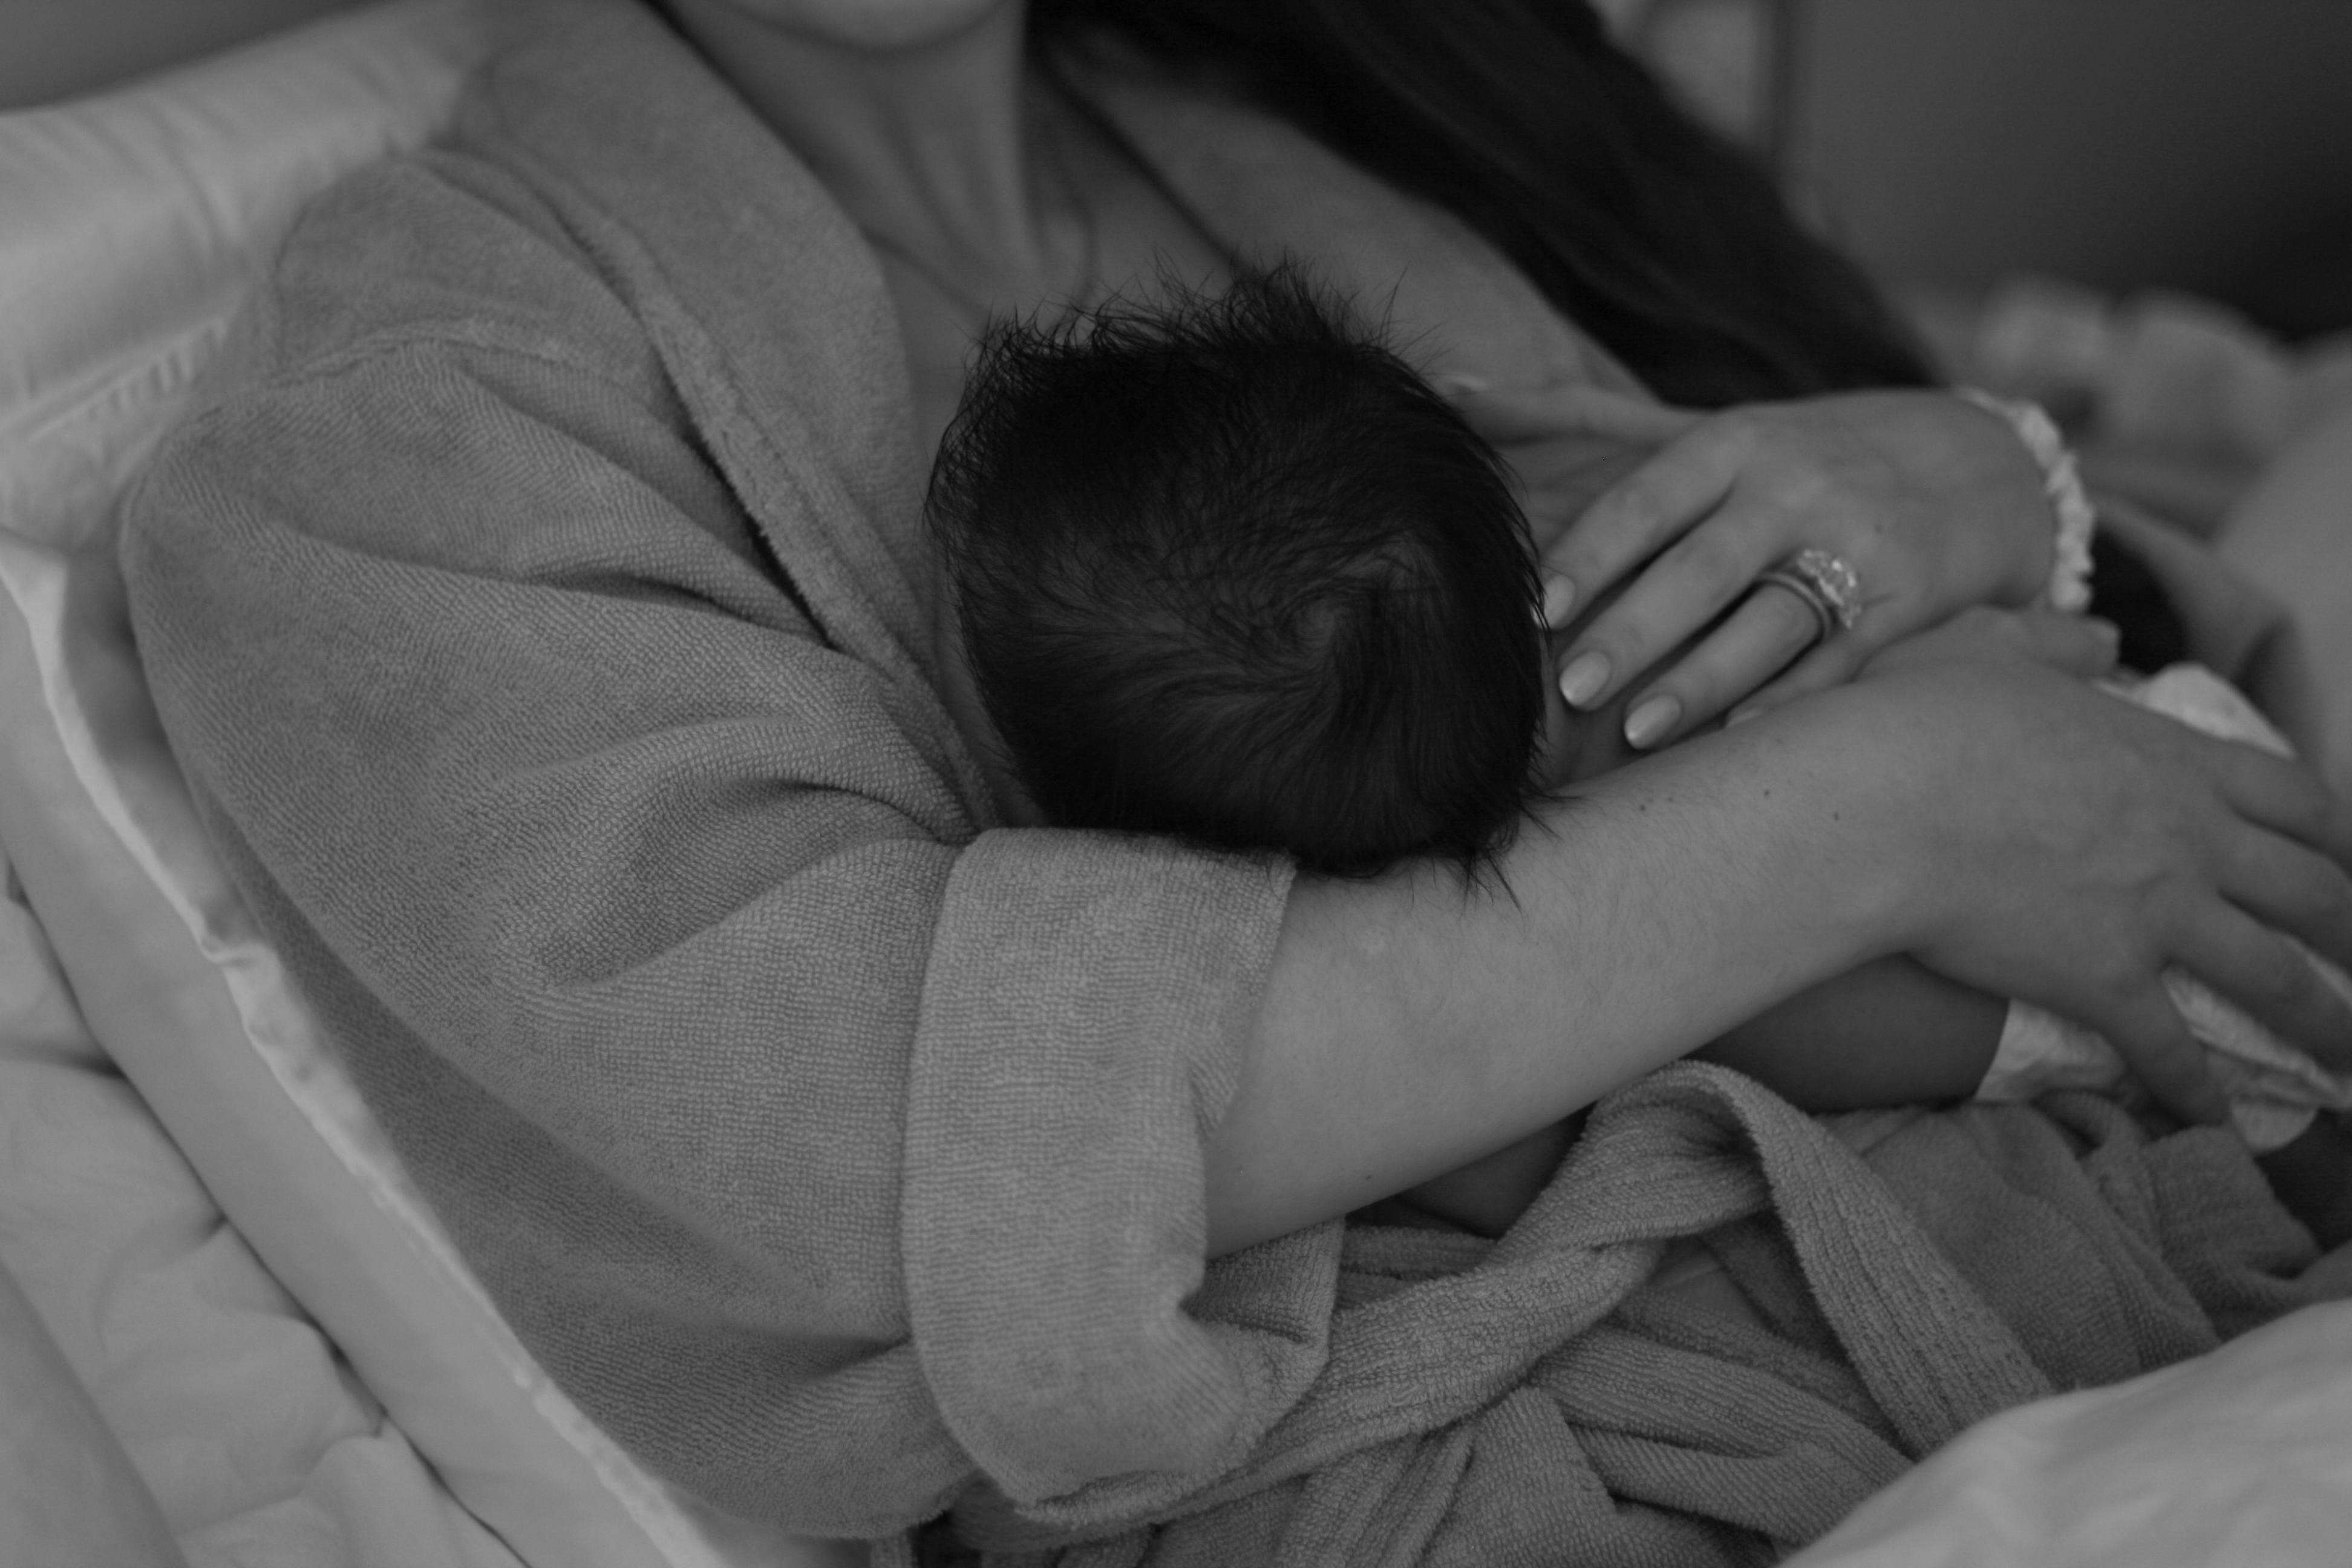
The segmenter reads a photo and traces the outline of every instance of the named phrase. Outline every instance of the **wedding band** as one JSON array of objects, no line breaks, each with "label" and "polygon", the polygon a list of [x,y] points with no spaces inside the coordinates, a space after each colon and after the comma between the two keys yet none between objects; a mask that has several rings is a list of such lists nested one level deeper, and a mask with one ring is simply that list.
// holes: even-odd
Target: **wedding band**
[{"label": "wedding band", "polygon": [[1813,614],[1819,625],[1819,640],[1826,639],[1838,629],[1852,630],[1860,619],[1862,609],[1859,576],[1853,566],[1842,557],[1822,549],[1805,549],[1758,577],[1759,585],[1769,584],[1781,587],[1798,597]]}]

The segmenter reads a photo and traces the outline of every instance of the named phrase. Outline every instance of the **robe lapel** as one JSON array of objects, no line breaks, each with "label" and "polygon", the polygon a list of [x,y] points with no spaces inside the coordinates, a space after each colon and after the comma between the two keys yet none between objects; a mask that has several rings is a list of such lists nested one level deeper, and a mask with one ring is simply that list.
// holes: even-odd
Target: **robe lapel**
[{"label": "robe lapel", "polygon": [[911,401],[897,313],[865,239],[806,167],[637,0],[519,0],[515,43],[494,58],[475,103],[513,155],[531,163],[535,185],[639,318],[701,441],[824,638],[876,673],[892,717],[956,787],[980,824],[996,818],[987,783],[940,699],[930,643],[931,572],[919,516],[927,465],[913,450]]},{"label": "robe lapel", "polygon": [[855,226],[803,165],[645,6],[631,0],[548,0],[561,19],[527,27],[518,46],[495,58],[484,98],[506,140],[538,163],[535,172],[563,220],[637,312],[704,441],[829,639],[890,675],[929,670],[929,576],[919,520],[924,469],[912,449],[909,395],[897,316],[869,250]]}]

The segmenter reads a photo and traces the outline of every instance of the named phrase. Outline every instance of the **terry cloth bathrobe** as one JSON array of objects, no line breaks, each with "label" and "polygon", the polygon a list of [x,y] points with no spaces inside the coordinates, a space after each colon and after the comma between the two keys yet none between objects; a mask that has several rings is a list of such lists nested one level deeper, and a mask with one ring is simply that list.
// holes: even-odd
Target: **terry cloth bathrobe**
[{"label": "terry cloth bathrobe", "polygon": [[[722,1508],[818,1532],[890,1538],[954,1503],[969,1536],[1009,1552],[1242,1563],[1743,1560],[1803,1540],[1970,1419],[2055,1386],[2137,1373],[2291,1305],[2309,1246],[2221,1134],[2149,1142],[2100,1105],[1885,1119],[1843,1142],[1733,1074],[1676,1068],[1607,1102],[1546,1202],[1504,1242],[1328,1225],[1204,1268],[1201,1142],[1227,1104],[1285,903],[1288,868],[1087,834],[1002,828],[933,689],[919,489],[900,344],[871,253],[814,181],[651,14],[622,0],[528,7],[441,149],[362,174],[315,205],[282,253],[241,385],[175,442],[133,503],[123,546],[140,640],[166,721],[224,855],[442,1218],[518,1332],[583,1407],[652,1467]],[[1106,84],[1112,110],[1237,247],[1305,251],[1329,277],[1387,288],[1486,374],[1616,375],[1488,251],[1297,138],[1240,111]],[[1762,1318],[1717,1317],[1643,1285],[1671,1237],[1705,1235]]]}]

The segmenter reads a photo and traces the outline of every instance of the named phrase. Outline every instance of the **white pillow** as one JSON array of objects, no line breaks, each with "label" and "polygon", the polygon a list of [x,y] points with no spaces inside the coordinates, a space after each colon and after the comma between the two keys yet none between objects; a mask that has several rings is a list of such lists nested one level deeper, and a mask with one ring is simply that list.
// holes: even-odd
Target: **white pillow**
[{"label": "white pillow", "polygon": [[[13,876],[0,904],[0,1564],[240,1568],[299,1563],[305,1568],[521,1568],[514,1555],[450,1495],[310,1319],[231,1226],[162,1126],[90,1035]],[[6,1310],[11,1275],[34,1313]],[[90,1431],[83,1391],[104,1425]]]},{"label": "white pillow", "polygon": [[402,0],[326,21],[121,93],[0,121],[0,833],[92,1026],[255,1251],[320,1325],[454,1495],[535,1568],[769,1568],[862,1559],[859,1549],[814,1544],[708,1514],[641,1470],[566,1399],[517,1341],[436,1226],[210,851],[156,721],[131,643],[111,552],[112,511],[123,481],[182,412],[257,271],[300,202],[343,172],[430,133],[483,47],[485,8],[470,0]]}]

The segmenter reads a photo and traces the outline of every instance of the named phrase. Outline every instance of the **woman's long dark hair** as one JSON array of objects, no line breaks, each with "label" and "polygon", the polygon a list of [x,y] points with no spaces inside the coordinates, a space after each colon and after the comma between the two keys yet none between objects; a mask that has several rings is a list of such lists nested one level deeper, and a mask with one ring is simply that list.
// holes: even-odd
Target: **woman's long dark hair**
[{"label": "woman's long dark hair", "polygon": [[1586,0],[1033,0],[1037,37],[1048,50],[1083,49],[1087,37],[1108,30],[1172,71],[1214,81],[1290,121],[1365,170],[1461,217],[1516,264],[1562,310],[1675,404],[1700,407],[1876,385],[1918,385],[1932,379],[1925,361],[1857,269],[1797,224],[1760,167],[1676,105],[1646,68],[1616,47]]}]

